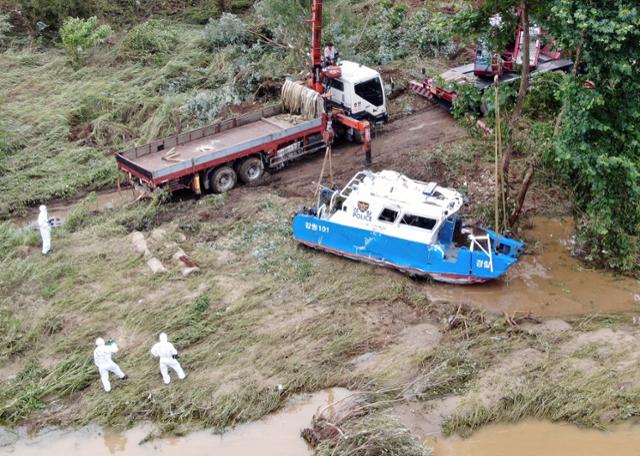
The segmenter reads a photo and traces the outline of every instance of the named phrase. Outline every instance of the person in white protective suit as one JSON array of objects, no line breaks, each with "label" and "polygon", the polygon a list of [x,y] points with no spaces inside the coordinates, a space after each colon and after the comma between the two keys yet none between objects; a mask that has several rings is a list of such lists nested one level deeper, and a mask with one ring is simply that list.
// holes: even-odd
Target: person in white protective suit
[{"label": "person in white protective suit", "polygon": [[184,379],[186,376],[179,362],[175,359],[178,355],[178,353],[174,346],[169,342],[166,334],[162,332],[159,336],[159,342],[154,345],[151,349],[152,356],[159,358],[159,365],[164,384],[170,384],[170,377],[168,371],[169,366],[177,373],[179,379]]},{"label": "person in white protective suit", "polygon": [[44,204],[39,207],[38,225],[40,232],[42,240],[42,254],[47,255],[51,248],[51,226],[49,220],[47,208]]},{"label": "person in white protective suit", "polygon": [[116,343],[105,344],[105,340],[99,337],[95,340],[96,347],[94,351],[94,362],[98,369],[105,392],[111,392],[111,385],[109,379],[109,372],[112,372],[121,379],[126,379],[127,377],[116,363],[111,359],[112,355],[118,351]]}]

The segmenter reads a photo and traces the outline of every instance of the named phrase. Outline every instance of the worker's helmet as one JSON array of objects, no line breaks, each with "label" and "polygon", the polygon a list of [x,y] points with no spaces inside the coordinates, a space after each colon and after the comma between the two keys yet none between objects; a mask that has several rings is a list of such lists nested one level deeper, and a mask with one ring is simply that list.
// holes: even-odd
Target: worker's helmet
[{"label": "worker's helmet", "polygon": [[162,342],[167,342],[168,339],[166,334],[165,333],[161,333],[159,336],[159,341]]},{"label": "worker's helmet", "polygon": [[96,346],[101,347],[99,346],[104,346],[105,342],[103,338],[99,337],[95,340],[95,342]]}]

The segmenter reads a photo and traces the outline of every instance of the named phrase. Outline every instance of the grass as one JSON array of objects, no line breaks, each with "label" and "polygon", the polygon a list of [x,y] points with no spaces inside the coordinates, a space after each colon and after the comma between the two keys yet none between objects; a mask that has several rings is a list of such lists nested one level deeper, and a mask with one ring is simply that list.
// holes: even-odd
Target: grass
[{"label": "grass", "polygon": [[457,433],[465,436],[470,434],[476,429],[489,423],[514,423],[530,417],[547,420],[567,422],[583,426],[604,429],[609,422],[628,419],[640,415],[639,401],[640,397],[640,389],[634,386],[628,387],[620,387],[621,377],[612,371],[605,371],[585,376],[583,372],[569,371],[558,378],[553,368],[543,367],[532,372],[524,383],[506,391],[500,401],[491,408],[477,403],[454,415],[445,422],[444,429],[445,434]]},{"label": "grass", "polygon": [[[84,66],[76,71],[67,61],[63,52],[53,48],[35,47],[11,48],[2,53],[0,95],[0,217],[23,212],[25,207],[55,198],[69,197],[83,190],[91,190],[115,184],[116,176],[113,153],[135,143],[143,143],[155,138],[196,127],[212,120],[195,115],[185,108],[198,94],[234,84],[241,100],[251,96],[261,81],[253,81],[245,88],[236,78],[237,69],[245,65],[233,48],[210,52],[202,42],[202,26],[164,20],[137,27],[128,34],[119,33],[113,45],[103,45],[92,52]],[[149,62],[137,57],[152,56]],[[82,128],[83,134],[75,133],[75,128]]]},{"label": "grass", "polygon": [[[639,414],[637,389],[628,374],[614,371],[615,364],[634,354],[592,357],[596,348],[588,344],[567,355],[559,348],[573,336],[533,336],[508,325],[503,317],[492,317],[472,308],[460,308],[461,324],[447,331],[447,317],[458,312],[457,304],[432,304],[424,296],[423,282],[303,248],[290,241],[289,214],[300,202],[285,200],[272,194],[239,189],[232,195],[180,202],[144,201],[95,213],[94,195],[89,195],[70,213],[68,226],[53,231],[53,254],[41,257],[37,232],[19,229],[8,223],[0,225],[0,249],[3,253],[0,275],[0,361],[17,367],[17,377],[0,383],[0,423],[11,426],[29,421],[37,426],[83,424],[93,422],[122,428],[141,421],[154,421],[164,433],[178,434],[204,426],[219,430],[275,412],[292,393],[315,391],[337,385],[363,390],[382,390],[381,401],[391,404],[399,400],[426,401],[452,396],[463,398],[462,405],[445,424],[445,432],[467,434],[486,423],[515,421],[530,416],[601,427],[605,416],[618,421]],[[345,441],[327,443],[318,454],[348,454],[361,444],[373,451],[387,447],[396,454],[424,454],[425,449],[388,416],[390,411],[380,410],[365,419],[348,424]],[[108,396],[102,391],[91,356],[95,337],[114,337],[121,349],[115,359],[131,379],[123,383],[113,378],[114,391]],[[157,364],[147,353],[160,332],[167,332],[180,351],[188,380],[165,386],[160,381]],[[399,337],[405,327],[427,320],[444,331],[442,341],[432,348],[411,345]],[[142,229],[152,253],[170,270],[166,274],[151,275],[144,257],[133,249],[129,234]],[[575,332],[630,325],[630,319],[598,317],[573,321]],[[171,258],[179,246],[200,265],[201,272],[184,278]],[[513,373],[496,379],[495,392],[500,399],[489,403],[473,399],[487,376],[501,372]],[[503,364],[520,351],[532,349],[544,354],[543,361],[531,365]],[[352,359],[372,351],[383,365],[390,357],[394,365],[355,369]],[[586,361],[598,363],[599,369],[588,375],[578,375],[567,360]]]},{"label": "grass", "polygon": [[[30,420],[78,425],[91,421],[121,427],[143,420],[153,420],[169,433],[203,425],[222,429],[240,422],[256,419],[279,408],[291,393],[316,390],[339,384],[355,384],[347,360],[376,346],[375,321],[366,317],[372,301],[401,299],[412,294],[393,280],[370,286],[371,276],[354,269],[353,264],[302,249],[289,240],[288,213],[294,207],[270,195],[257,199],[256,208],[241,216],[236,229],[227,230],[225,218],[215,218],[184,238],[180,226],[210,211],[234,211],[221,201],[161,204],[157,201],[140,202],[124,208],[97,213],[90,210],[94,196],[90,195],[73,210],[68,227],[53,230],[53,254],[42,258],[30,236],[7,224],[3,225],[2,248],[6,253],[0,275],[3,349],[2,360],[22,365],[15,379],[0,383],[0,422],[11,425]],[[96,336],[114,337],[122,350],[115,359],[131,379],[122,383],[114,379],[114,391],[107,397],[102,390],[91,357]],[[147,352],[161,331],[166,331],[183,355],[181,361],[189,377],[166,388],[159,380],[157,364]],[[142,256],[135,251],[127,235],[134,229],[152,230],[166,217],[172,222],[161,224],[167,235],[163,241],[148,240],[151,251],[169,270],[168,274],[151,275]],[[171,257],[179,244],[201,267],[201,273],[183,279]],[[315,286],[316,270],[323,270],[325,282]],[[212,230],[221,233],[213,244],[206,240]],[[234,255],[234,261],[224,264],[218,255]],[[49,410],[59,400],[66,406],[60,411]],[[285,385],[285,395],[276,390],[276,384]]]}]

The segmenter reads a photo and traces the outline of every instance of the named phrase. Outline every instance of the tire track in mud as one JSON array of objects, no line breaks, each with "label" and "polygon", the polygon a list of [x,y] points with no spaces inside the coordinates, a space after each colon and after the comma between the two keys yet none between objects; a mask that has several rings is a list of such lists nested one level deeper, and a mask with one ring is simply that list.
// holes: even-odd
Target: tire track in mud
[{"label": "tire track in mud", "polygon": [[[438,107],[434,106],[415,114],[397,119],[385,126],[372,140],[373,164],[370,168],[375,171],[398,168],[406,152],[429,149],[440,145],[458,141],[466,136],[466,131],[449,114]],[[278,172],[272,174],[266,185],[283,197],[308,197],[313,194],[321,170],[324,154],[320,153],[297,162]],[[332,160],[334,180],[339,185],[344,185],[356,172],[365,168],[361,145],[343,142],[339,142],[333,149]],[[324,184],[328,181],[329,171],[325,170]]]}]

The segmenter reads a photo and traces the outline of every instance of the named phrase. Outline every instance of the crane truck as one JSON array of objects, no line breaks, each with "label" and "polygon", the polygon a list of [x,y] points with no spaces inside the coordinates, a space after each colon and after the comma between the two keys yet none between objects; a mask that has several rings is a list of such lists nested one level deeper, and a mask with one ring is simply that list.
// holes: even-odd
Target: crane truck
[{"label": "crane truck", "polygon": [[248,186],[259,183],[266,170],[275,171],[306,155],[324,151],[335,135],[362,142],[367,163],[371,162],[371,141],[370,122],[376,124],[388,121],[384,85],[379,73],[371,68],[349,61],[343,61],[329,67],[323,63],[321,48],[322,24],[322,0],[313,0],[311,23],[312,33],[312,69],[308,87],[322,96],[324,109],[311,119],[298,119],[286,113],[280,105],[271,106],[194,130],[177,134],[128,149],[115,155],[117,166],[126,176],[129,182],[142,193],[162,188],[171,191],[190,189],[199,194],[205,191],[221,193],[231,190],[239,180]]},{"label": "crane truck", "polygon": [[[427,78],[422,81],[410,81],[409,86],[412,91],[440,105],[449,111],[453,109],[453,103],[457,95],[457,84],[470,84],[482,91],[492,86],[494,82],[494,77],[498,76],[500,83],[519,80],[521,76],[517,70],[522,64],[524,57],[524,33],[522,28],[518,27],[513,46],[499,54],[490,54],[482,44],[476,51],[474,62],[464,65],[451,68],[435,78]],[[530,77],[552,71],[566,71],[570,69],[573,62],[562,57],[562,52],[553,46],[553,40],[544,41],[544,32],[537,26],[529,27],[529,53]]]}]

